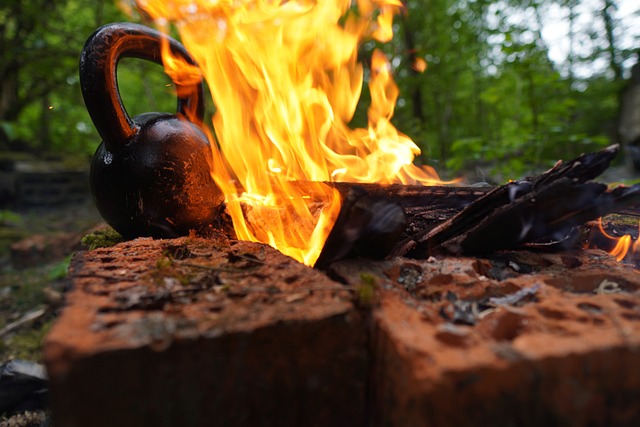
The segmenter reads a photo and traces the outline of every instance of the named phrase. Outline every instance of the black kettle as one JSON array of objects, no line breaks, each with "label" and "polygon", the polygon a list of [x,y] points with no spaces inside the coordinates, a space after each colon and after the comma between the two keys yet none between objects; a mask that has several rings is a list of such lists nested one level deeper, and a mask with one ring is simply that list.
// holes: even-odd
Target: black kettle
[{"label": "black kettle", "polygon": [[85,105],[96,128],[103,140],[93,157],[90,174],[90,187],[96,206],[106,222],[127,239],[143,236],[170,238],[188,234],[190,230],[197,230],[215,221],[221,208],[224,196],[212,179],[211,152],[209,142],[201,127],[204,113],[203,90],[201,81],[191,86],[176,85],[178,90],[177,113],[146,113],[130,118],[123,106],[118,87],[116,72],[118,61],[125,57],[141,58],[161,64],[161,39],[166,38],[173,53],[183,58],[190,64],[196,64],[180,42],[147,27],[131,23],[113,23],[101,27],[90,36],[83,49],[80,61],[80,82]]}]

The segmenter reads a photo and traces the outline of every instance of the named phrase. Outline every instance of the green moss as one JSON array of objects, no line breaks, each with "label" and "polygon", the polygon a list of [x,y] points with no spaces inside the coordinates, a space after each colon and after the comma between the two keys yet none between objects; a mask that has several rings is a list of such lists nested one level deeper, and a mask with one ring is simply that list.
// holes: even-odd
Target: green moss
[{"label": "green moss", "polygon": [[0,287],[8,286],[12,289],[2,302],[0,306],[3,309],[20,312],[26,312],[36,307],[45,303],[45,297],[43,293],[43,289],[50,284],[49,276],[52,266],[42,266],[8,272],[3,275],[0,280]]},{"label": "green moss", "polygon": [[115,245],[125,240],[123,238],[121,235],[111,228],[104,228],[106,229],[99,230],[83,237],[81,240],[82,244],[89,247],[90,250],[103,247],[110,247]]},{"label": "green moss", "polygon": [[7,360],[11,358],[15,358],[39,362],[41,361],[42,347],[42,341],[50,329],[54,321],[49,320],[39,325],[20,331],[16,334],[5,340],[0,340],[0,360]]},{"label": "green moss", "polygon": [[611,214],[602,218],[602,222],[606,224],[606,223],[611,222],[615,226],[630,226],[636,228],[638,227],[639,221],[638,217],[634,216],[626,215],[615,214]]},{"label": "green moss", "polygon": [[47,279],[51,281],[59,280],[63,279],[67,277],[68,270],[71,260],[72,255],[69,255],[63,259],[63,260],[52,265],[47,275]]},{"label": "green moss", "polygon": [[156,263],[157,272],[153,275],[156,285],[162,285],[164,278],[172,278],[177,280],[182,286],[186,286],[191,283],[192,277],[190,274],[185,274],[179,270],[173,257],[169,251],[165,250]]},{"label": "green moss", "polygon": [[163,255],[156,263],[156,268],[161,271],[164,271],[170,269],[173,265],[173,259],[168,252],[164,251],[163,250]]},{"label": "green moss", "polygon": [[375,300],[375,295],[377,287],[377,282],[375,276],[368,273],[360,273],[360,283],[356,287],[356,292],[359,305],[363,307],[371,307]]}]

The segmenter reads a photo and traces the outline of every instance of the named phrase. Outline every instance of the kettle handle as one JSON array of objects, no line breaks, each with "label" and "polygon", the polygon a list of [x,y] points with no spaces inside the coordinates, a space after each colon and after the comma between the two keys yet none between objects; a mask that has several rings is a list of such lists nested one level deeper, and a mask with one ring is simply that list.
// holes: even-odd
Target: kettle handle
[{"label": "kettle handle", "polygon": [[[113,23],[102,26],[90,36],[84,46],[80,59],[80,84],[85,106],[108,151],[114,151],[123,146],[138,132],[137,126],[128,114],[122,102],[117,81],[117,65],[120,59],[126,57],[145,59],[161,65],[161,38],[168,40],[172,53],[181,57],[191,65],[197,65],[183,46],[176,40],[148,27],[132,23]],[[178,95],[177,112],[195,121],[201,126],[204,116],[204,94],[202,80],[191,85],[182,85],[175,82]]]}]

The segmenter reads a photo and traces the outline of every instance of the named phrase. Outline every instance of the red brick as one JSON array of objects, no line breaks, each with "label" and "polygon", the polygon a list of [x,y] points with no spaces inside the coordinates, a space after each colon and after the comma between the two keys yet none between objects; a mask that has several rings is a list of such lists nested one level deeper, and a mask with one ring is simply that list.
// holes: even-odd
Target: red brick
[{"label": "red brick", "polygon": [[352,306],[350,292],[317,271],[304,266],[266,246],[252,243],[185,238],[173,240],[138,239],[109,248],[76,254],[70,270],[74,288],[69,294],[66,308],[46,340],[44,355],[50,378],[56,427],[117,426],[302,425],[363,425],[367,369],[366,332],[359,312]]},{"label": "red brick", "polygon": [[[347,262],[335,267],[334,273],[355,283],[355,271],[376,276],[378,285],[378,306],[374,309],[372,403],[374,425],[407,426],[512,425],[640,425],[640,273],[599,251],[586,251],[575,255],[536,254],[524,252],[505,253],[485,259],[445,258],[430,262],[399,259],[365,266],[361,263]],[[537,285],[536,294],[514,306],[480,307],[480,315],[473,326],[446,321],[454,311],[453,295],[463,301],[487,302],[489,297],[501,297]]]},{"label": "red brick", "polygon": [[[351,260],[334,264],[329,275],[347,283],[346,287],[262,245],[188,238],[168,241],[140,240],[77,255],[71,267],[74,286],[65,311],[47,339],[45,357],[51,380],[56,426],[147,425],[389,425],[393,426],[526,425],[640,425],[640,274],[602,252],[589,250],[573,254],[507,252],[481,258],[396,259],[382,262]],[[524,298],[511,304],[489,299],[510,297],[526,289]],[[472,308],[462,317],[460,307]]]}]

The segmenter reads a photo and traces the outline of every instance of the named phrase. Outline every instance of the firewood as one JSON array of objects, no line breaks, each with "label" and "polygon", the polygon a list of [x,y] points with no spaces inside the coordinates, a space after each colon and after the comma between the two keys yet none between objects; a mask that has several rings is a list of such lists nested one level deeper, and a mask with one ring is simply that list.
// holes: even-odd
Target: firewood
[{"label": "firewood", "polygon": [[341,183],[331,183],[343,196],[343,207],[315,266],[322,269],[339,259],[357,256],[372,258],[399,256],[422,258],[441,251],[456,254],[475,254],[520,247],[525,244],[551,242],[565,238],[575,227],[609,213],[627,210],[640,204],[640,185],[610,189],[604,184],[591,181],[605,171],[620,149],[615,145],[594,153],[584,154],[571,161],[559,162],[548,172],[493,188],[481,187],[434,187]]},{"label": "firewood", "polygon": [[559,162],[550,170],[542,174],[498,187],[481,197],[454,216],[430,230],[415,235],[398,244],[390,254],[417,257],[423,257],[442,249],[455,254],[469,254],[488,253],[503,249],[514,248],[526,243],[565,236],[573,227],[640,202],[640,184],[629,187],[622,186],[609,190],[605,184],[590,182],[605,170],[618,151],[618,146],[612,146],[595,153],[588,153],[568,162]]}]

